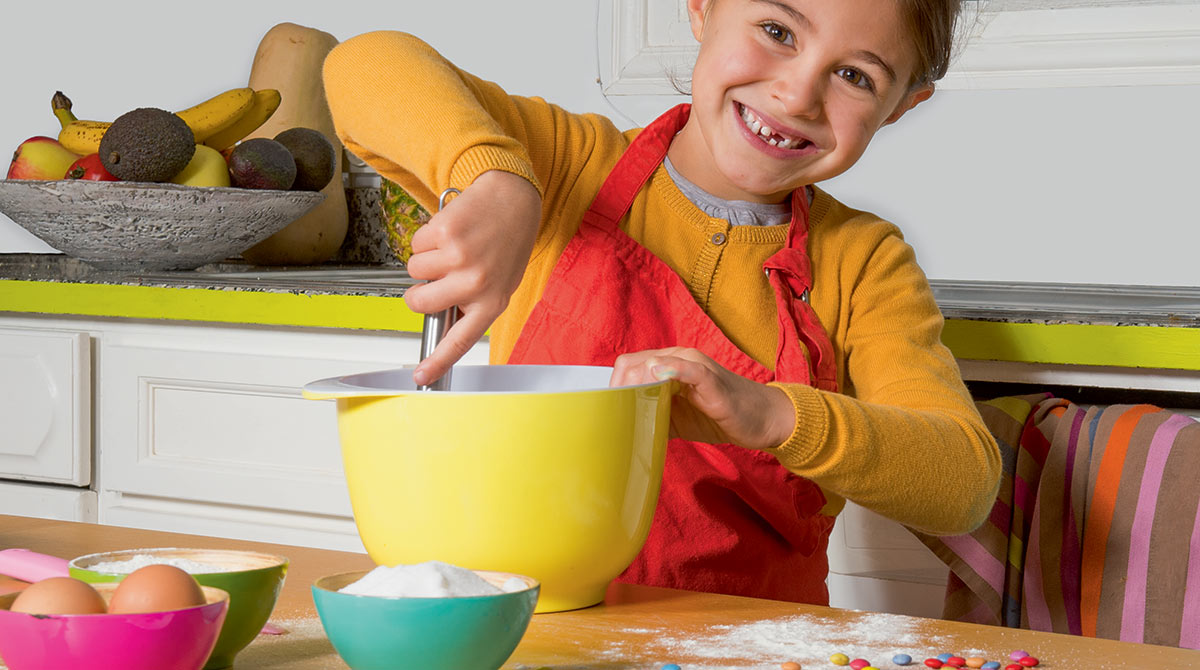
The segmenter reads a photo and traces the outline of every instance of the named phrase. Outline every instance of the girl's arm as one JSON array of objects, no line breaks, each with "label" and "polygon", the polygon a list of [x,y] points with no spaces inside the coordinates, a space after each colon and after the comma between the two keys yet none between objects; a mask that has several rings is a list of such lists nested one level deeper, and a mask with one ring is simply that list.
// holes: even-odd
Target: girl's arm
[{"label": "girl's arm", "polygon": [[897,236],[886,236],[878,245],[868,263],[849,263],[846,282],[855,284],[847,308],[851,325],[840,345],[847,361],[846,393],[824,392],[802,384],[759,384],[726,370],[697,350],[677,348],[642,352],[619,357],[612,380],[618,386],[671,378],[681,385],[671,411],[674,436],[710,443],[728,443],[771,452],[788,469],[819,484],[824,491],[852,501],[915,529],[932,534],[961,534],[983,522],[994,503],[1000,472],[1000,449],[988,432],[960,378],[956,361],[940,340],[942,316],[909,247]]},{"label": "girl's arm", "polygon": [[348,149],[382,175],[396,182],[432,212],[442,190],[451,186],[463,190],[485,171],[496,169],[518,174],[542,190],[529,155],[530,129],[538,127],[545,121],[532,117],[536,109],[511,96],[496,85],[473,76],[457,68],[419,38],[397,31],[375,31],[347,39],[332,50],[324,63],[324,85],[338,135]]},{"label": "girl's arm", "polygon": [[[533,249],[542,216],[542,186],[530,157],[529,147],[548,144],[532,131],[546,126],[549,106],[511,97],[497,86],[459,70],[421,40],[400,32],[382,31],[364,34],[341,43],[328,56],[324,66],[324,82],[337,133],[347,148],[384,176],[396,182],[435,215],[413,236],[413,254],[406,267],[414,278],[428,281],[406,291],[405,301],[416,312],[431,313],[457,307],[463,314],[435,350],[413,373],[417,384],[434,382],[473,346],[505,308],[521,281]],[[452,186],[463,192],[439,212],[435,210],[441,191]]]},{"label": "girl's arm", "polygon": [[973,529],[985,520],[994,503],[1001,470],[1000,449],[980,418],[952,354],[941,341],[943,316],[911,247],[896,233],[873,235],[877,241],[859,248],[870,251],[861,255],[846,252],[850,236],[867,236],[870,230],[847,226],[829,239],[830,246],[854,258],[840,266],[824,252],[813,263],[833,264],[843,272],[839,282],[852,289],[843,293],[845,327],[835,345],[845,361],[844,394],[826,393],[795,385],[779,385],[791,398],[796,412],[795,431],[774,453],[791,471],[817,482],[824,489],[918,530],[932,534],[959,534]]}]

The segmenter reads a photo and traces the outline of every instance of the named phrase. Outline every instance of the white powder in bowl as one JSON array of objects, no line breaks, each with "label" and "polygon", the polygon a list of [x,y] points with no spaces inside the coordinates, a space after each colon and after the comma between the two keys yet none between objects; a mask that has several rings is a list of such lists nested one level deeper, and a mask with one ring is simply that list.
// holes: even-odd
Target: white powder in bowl
[{"label": "white powder in bowl", "polygon": [[340,593],[387,597],[411,597],[426,598],[492,595],[523,590],[529,587],[523,580],[513,577],[505,581],[501,587],[496,587],[470,570],[438,561],[429,561],[421,564],[376,567],[358,580],[340,589]]},{"label": "white powder in bowl", "polygon": [[128,574],[142,567],[149,565],[166,564],[179,568],[190,574],[202,574],[226,572],[233,571],[228,567],[199,562],[184,558],[150,555],[152,554],[137,554],[127,560],[103,562],[84,567],[85,569],[95,572],[120,575]]}]

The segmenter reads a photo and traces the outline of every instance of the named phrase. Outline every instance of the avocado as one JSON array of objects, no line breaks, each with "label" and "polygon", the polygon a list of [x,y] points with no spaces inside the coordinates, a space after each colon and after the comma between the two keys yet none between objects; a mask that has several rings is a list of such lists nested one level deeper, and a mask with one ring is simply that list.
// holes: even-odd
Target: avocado
[{"label": "avocado", "polygon": [[297,174],[296,162],[291,153],[282,143],[268,138],[255,138],[238,143],[231,152],[228,160],[232,185],[243,188],[289,190],[295,181]]},{"label": "avocado", "polygon": [[303,127],[294,127],[279,133],[274,139],[284,145],[292,154],[296,164],[297,176],[290,190],[319,191],[325,187],[333,177],[337,167],[337,159],[333,145],[320,131]]},{"label": "avocado", "polygon": [[191,128],[176,114],[159,108],[145,107],[129,111],[115,119],[102,138],[98,150],[102,165],[113,175],[123,181],[161,182],[170,180],[187,166],[195,152],[196,142]]}]

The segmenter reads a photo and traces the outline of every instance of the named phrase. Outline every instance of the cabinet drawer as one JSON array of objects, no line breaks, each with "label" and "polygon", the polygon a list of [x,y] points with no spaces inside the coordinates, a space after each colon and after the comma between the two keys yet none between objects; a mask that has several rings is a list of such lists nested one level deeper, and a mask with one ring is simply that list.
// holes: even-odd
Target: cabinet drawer
[{"label": "cabinet drawer", "polygon": [[11,482],[0,482],[0,509],[6,514],[38,518],[93,523],[97,522],[97,494],[90,489]]},{"label": "cabinet drawer", "polygon": [[4,426],[4,439],[0,441],[0,478],[87,486],[91,478],[91,378],[90,337],[85,332],[45,329],[0,328],[0,426]]}]

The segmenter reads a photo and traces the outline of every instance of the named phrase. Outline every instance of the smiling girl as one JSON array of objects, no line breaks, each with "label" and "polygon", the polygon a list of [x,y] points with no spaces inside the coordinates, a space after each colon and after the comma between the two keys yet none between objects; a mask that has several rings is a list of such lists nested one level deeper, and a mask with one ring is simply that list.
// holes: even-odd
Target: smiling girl
[{"label": "smiling girl", "polygon": [[324,81],[339,136],[347,148],[430,207],[447,186],[463,191],[414,236],[409,274],[429,282],[409,289],[405,301],[419,313],[458,307],[463,315],[414,375],[420,384],[437,378],[490,328],[493,363],[612,365],[614,385],[669,378],[679,382],[660,498],[646,546],[620,579],[644,584],[818,603],[828,602],[826,547],[835,516],[849,499],[927,534],[962,534],[982,522],[994,502],[1001,457],[940,338],[943,319],[924,275],[895,225],[847,207],[815,185],[852,167],[877,131],[932,95],[934,83],[946,70],[959,0],[686,0],[692,31],[701,46],[692,76],[692,98],[642,129],[620,131],[606,117],[572,114],[539,98],[516,97],[453,66],[418,38],[398,32],[373,32],[347,40],[329,55]]}]

